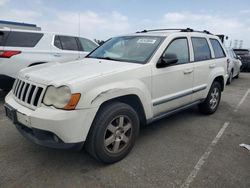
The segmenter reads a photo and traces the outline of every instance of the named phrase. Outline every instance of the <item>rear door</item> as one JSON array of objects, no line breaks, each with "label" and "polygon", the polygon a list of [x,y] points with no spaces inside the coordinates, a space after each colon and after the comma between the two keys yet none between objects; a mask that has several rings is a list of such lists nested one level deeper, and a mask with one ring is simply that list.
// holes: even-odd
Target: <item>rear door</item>
[{"label": "rear door", "polygon": [[54,38],[52,47],[51,52],[52,50],[52,61],[61,62],[65,62],[77,60],[80,58],[79,49],[80,49],[78,44],[77,41],[76,37],[67,36],[59,35],[55,35]]},{"label": "rear door", "polygon": [[206,89],[208,88],[209,78],[211,72],[216,66],[215,62],[212,58],[212,52],[209,45],[208,39],[205,37],[193,35],[191,38],[192,50],[193,55],[192,60],[194,63],[194,73],[193,92],[193,96],[192,100],[195,101],[199,100],[206,97]]},{"label": "rear door", "polygon": [[209,38],[201,36],[192,36],[191,39],[193,48],[194,74],[194,90],[193,99],[194,101],[206,98],[206,96],[210,86],[210,85],[207,84],[210,83],[212,78],[209,76],[213,75],[212,73],[216,67],[222,67],[226,69],[226,63],[227,61],[226,54],[222,47],[221,43],[217,39],[213,38]]}]

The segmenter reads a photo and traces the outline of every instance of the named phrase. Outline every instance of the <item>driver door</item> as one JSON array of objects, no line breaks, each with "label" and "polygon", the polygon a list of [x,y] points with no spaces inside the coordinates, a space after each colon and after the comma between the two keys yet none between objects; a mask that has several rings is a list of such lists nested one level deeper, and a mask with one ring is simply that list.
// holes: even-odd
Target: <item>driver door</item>
[{"label": "driver door", "polygon": [[[194,70],[193,63],[190,62],[190,43],[188,37],[179,37],[177,38],[173,38],[171,42],[170,42],[162,56],[165,59],[176,57],[177,58],[177,62],[173,64],[173,62],[170,64],[165,64],[165,66],[155,66],[152,71],[152,84],[153,90],[152,88],[153,105],[154,117],[168,111],[181,107],[192,102],[192,97],[193,75]],[[158,64],[162,62],[160,57]]]}]

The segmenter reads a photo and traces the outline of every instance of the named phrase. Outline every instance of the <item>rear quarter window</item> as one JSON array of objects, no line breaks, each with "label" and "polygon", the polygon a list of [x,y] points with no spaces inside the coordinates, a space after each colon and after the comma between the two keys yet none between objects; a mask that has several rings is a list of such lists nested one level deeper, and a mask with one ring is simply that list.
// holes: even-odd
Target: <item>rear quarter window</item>
[{"label": "rear quarter window", "polygon": [[214,51],[215,58],[221,58],[226,57],[226,55],[221,45],[217,39],[210,39],[211,44]]},{"label": "rear quarter window", "polygon": [[61,43],[62,49],[65,50],[78,51],[78,45],[75,37],[65,36],[59,36]]},{"label": "rear quarter window", "polygon": [[42,33],[38,33],[22,32],[10,32],[5,42],[4,46],[17,47],[35,47],[36,45],[40,40],[43,36],[43,34]]},{"label": "rear quarter window", "polygon": [[4,46],[4,42],[7,38],[9,34],[9,31],[0,31],[0,46]]}]

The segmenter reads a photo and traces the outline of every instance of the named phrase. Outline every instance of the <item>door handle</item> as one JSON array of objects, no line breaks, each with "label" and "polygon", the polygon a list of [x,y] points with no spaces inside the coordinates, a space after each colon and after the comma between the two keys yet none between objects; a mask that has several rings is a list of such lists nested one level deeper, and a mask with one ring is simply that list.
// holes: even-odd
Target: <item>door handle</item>
[{"label": "door handle", "polygon": [[59,53],[55,53],[54,56],[57,57],[61,57],[61,54]]},{"label": "door handle", "polygon": [[193,71],[193,69],[186,69],[188,70],[184,70],[183,72],[186,76],[186,74],[191,74]]},{"label": "door handle", "polygon": [[209,68],[211,68],[211,69],[216,67],[216,65],[215,64],[211,64],[210,66],[209,64]]}]

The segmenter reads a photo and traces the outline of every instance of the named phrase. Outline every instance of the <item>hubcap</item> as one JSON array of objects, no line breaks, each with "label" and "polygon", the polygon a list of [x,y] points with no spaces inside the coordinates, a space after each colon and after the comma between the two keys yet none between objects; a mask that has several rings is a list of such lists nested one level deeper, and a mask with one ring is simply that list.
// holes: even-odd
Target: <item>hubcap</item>
[{"label": "hubcap", "polygon": [[214,88],[211,94],[210,105],[211,109],[215,109],[217,107],[219,99],[219,89],[218,88]]},{"label": "hubcap", "polygon": [[127,145],[128,145],[131,138],[132,132],[132,122],[129,117],[125,116],[117,116],[110,122],[105,131],[104,140],[104,145],[106,150],[111,153],[118,153],[125,149]]}]

